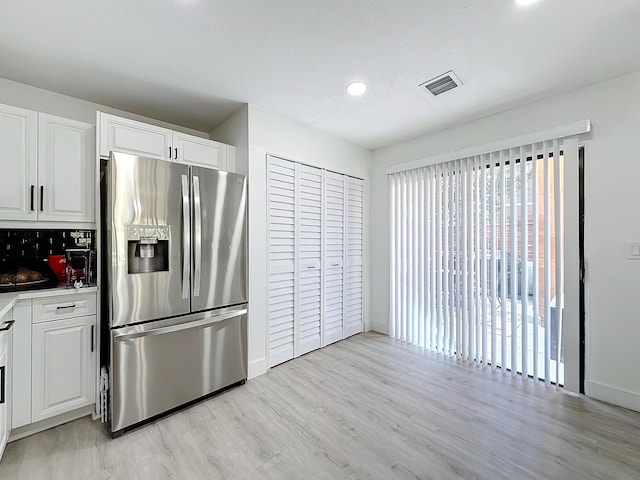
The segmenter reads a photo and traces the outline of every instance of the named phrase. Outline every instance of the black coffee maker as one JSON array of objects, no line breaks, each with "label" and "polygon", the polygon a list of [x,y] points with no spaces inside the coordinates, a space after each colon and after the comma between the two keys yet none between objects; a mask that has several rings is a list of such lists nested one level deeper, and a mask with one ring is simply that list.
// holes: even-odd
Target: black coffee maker
[{"label": "black coffee maker", "polygon": [[67,277],[66,284],[66,288],[78,288],[91,286],[93,279],[91,270],[92,260],[92,251],[89,249],[65,249],[66,265],[66,273]]}]

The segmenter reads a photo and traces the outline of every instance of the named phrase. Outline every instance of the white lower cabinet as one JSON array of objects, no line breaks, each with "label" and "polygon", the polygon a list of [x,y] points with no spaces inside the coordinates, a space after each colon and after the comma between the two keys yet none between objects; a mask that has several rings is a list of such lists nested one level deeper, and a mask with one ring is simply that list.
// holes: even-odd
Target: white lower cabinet
[{"label": "white lower cabinet", "polygon": [[13,328],[13,366],[12,397],[13,401],[12,416],[12,428],[16,429],[31,423],[31,391],[32,385],[31,364],[31,352],[32,348],[31,333],[31,300],[21,300],[16,303],[13,308],[13,317],[15,321]]},{"label": "white lower cabinet", "polygon": [[12,333],[10,329],[12,325],[11,311],[0,320],[0,459],[1,459],[11,431],[11,407],[12,403],[11,398],[11,334]]},{"label": "white lower cabinet", "polygon": [[95,404],[97,340],[96,317],[96,292],[73,293],[17,301],[13,308],[13,374],[12,389],[13,407],[11,421],[13,430],[24,426],[28,431],[28,425]]},{"label": "white lower cabinet", "polygon": [[32,350],[33,371],[32,388],[32,421],[37,422],[75,409],[93,404],[95,395],[95,337],[96,315],[33,324],[32,332],[33,345]]}]

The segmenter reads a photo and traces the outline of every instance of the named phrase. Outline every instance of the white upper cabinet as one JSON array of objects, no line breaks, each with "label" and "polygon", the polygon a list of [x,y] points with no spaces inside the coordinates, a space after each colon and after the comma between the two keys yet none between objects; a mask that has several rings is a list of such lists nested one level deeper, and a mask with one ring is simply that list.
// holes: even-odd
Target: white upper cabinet
[{"label": "white upper cabinet", "polygon": [[173,132],[172,142],[174,150],[173,160],[177,162],[182,163],[225,170],[227,169],[227,149],[233,147],[214,141],[177,132]]},{"label": "white upper cabinet", "polygon": [[108,157],[111,150],[137,155],[168,160],[173,157],[172,142],[172,130],[104,113],[99,113],[100,139],[100,157]]},{"label": "white upper cabinet", "polygon": [[0,169],[2,173],[0,177],[0,220],[35,220],[37,216],[36,209],[37,163],[37,126],[38,116],[36,112],[3,105],[0,105]]},{"label": "white upper cabinet", "polygon": [[136,121],[99,112],[100,140],[100,157],[109,157],[110,150],[193,165],[227,170],[230,162],[232,167],[235,163],[235,147],[204,138],[182,133]]},{"label": "white upper cabinet", "polygon": [[90,124],[7,106],[0,105],[0,167],[2,171],[0,178],[0,220],[55,221],[89,223],[94,221],[93,207],[94,201],[94,128]]},{"label": "white upper cabinet", "polygon": [[38,194],[39,202],[37,206],[39,220],[79,222],[94,222],[94,189],[95,185],[93,156],[94,152],[94,128],[90,124],[39,113],[38,168],[39,189]]}]

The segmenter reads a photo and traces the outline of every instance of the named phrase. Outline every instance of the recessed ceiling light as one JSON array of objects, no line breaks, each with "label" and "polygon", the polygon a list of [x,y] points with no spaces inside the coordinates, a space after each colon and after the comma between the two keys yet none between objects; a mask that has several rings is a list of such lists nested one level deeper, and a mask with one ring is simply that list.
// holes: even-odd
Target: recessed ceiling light
[{"label": "recessed ceiling light", "polygon": [[515,0],[515,2],[517,5],[524,6],[530,5],[538,2],[540,0]]},{"label": "recessed ceiling light", "polygon": [[367,88],[365,84],[361,82],[353,82],[349,84],[348,84],[346,88],[348,93],[353,96],[358,96],[364,94]]}]

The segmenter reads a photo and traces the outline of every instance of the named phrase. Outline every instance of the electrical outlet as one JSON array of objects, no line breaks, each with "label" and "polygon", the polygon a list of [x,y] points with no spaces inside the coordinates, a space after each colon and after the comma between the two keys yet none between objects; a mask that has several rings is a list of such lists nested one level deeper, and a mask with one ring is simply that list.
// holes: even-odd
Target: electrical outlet
[{"label": "electrical outlet", "polygon": [[640,243],[636,242],[632,242],[627,244],[627,258],[631,260],[640,260]]}]

